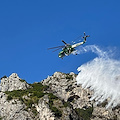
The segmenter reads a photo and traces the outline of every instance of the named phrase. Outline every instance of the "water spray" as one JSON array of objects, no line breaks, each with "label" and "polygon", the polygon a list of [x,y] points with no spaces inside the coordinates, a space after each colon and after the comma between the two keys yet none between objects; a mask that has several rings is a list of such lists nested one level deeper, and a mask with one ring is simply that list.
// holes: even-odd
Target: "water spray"
[{"label": "water spray", "polygon": [[77,54],[85,53],[90,51],[98,55],[97,56],[97,57],[93,59],[93,60],[86,63],[82,65],[77,69],[79,72],[78,76],[76,77],[77,83],[77,84],[81,84],[83,88],[89,88],[94,91],[94,93],[91,99],[91,100],[95,100],[97,104],[104,102],[107,98],[108,102],[106,108],[113,107],[114,107],[120,104],[120,61],[114,59],[109,56],[109,52],[101,50],[98,46],[94,45],[89,45],[84,47],[79,47],[77,51],[76,50]]}]

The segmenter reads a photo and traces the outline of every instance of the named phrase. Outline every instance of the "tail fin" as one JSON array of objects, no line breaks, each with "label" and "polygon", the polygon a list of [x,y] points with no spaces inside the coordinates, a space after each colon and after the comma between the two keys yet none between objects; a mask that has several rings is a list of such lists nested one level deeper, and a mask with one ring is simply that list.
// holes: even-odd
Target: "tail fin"
[{"label": "tail fin", "polygon": [[84,33],[84,36],[81,38],[85,38],[90,37],[90,35],[86,35],[85,31]]},{"label": "tail fin", "polygon": [[86,38],[89,37],[90,37],[90,35],[86,35],[84,31],[84,36],[81,38],[85,39],[83,41],[84,44],[86,42]]}]

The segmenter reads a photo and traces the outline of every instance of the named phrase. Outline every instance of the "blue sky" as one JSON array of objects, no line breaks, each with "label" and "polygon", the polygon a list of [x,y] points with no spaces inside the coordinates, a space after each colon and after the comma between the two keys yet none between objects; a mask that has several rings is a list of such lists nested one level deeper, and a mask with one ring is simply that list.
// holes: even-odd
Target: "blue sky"
[{"label": "blue sky", "polygon": [[8,76],[14,72],[18,74],[20,78],[24,79],[29,83],[37,82],[47,78],[47,76],[52,74],[57,71],[68,73],[73,72],[77,73],[77,68],[82,64],[94,58],[96,56],[92,53],[88,53],[76,56],[72,55],[61,60],[58,56],[58,52],[47,51],[47,48],[62,45],[64,44],[61,41],[62,39],[68,43],[70,43],[77,37],[81,35],[85,32],[90,35],[85,45],[90,45],[94,44],[103,47],[115,47],[119,48],[120,46],[119,36],[120,26],[120,1],[118,0],[112,1],[114,0],[74,0],[76,1],[70,0],[0,0],[0,40],[1,44],[0,49],[0,77],[4,76],[4,75]]}]

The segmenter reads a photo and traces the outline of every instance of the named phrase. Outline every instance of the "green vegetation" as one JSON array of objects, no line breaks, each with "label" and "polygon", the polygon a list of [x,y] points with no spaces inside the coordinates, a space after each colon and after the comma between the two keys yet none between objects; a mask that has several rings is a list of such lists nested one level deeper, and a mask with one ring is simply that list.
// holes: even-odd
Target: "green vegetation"
[{"label": "green vegetation", "polygon": [[13,99],[11,95],[8,95],[7,99],[8,101]]},{"label": "green vegetation", "polygon": [[61,117],[62,116],[62,112],[55,107],[51,107],[49,108],[53,111],[51,112],[54,112],[56,117]]},{"label": "green vegetation", "polygon": [[97,106],[100,107],[100,106],[105,107],[108,103],[108,101],[106,100],[104,101],[103,102],[98,104]]},{"label": "green vegetation", "polygon": [[94,106],[90,107],[84,110],[85,109],[76,108],[75,110],[79,117],[80,118],[84,120],[90,120],[91,116],[92,118],[93,107]]},{"label": "green vegetation", "polygon": [[[44,90],[48,88],[48,86],[44,86],[40,83],[36,83],[29,85],[32,87],[26,90],[20,90],[6,91],[5,93],[8,95],[7,100],[18,99],[26,105],[26,109],[27,111],[29,107],[30,108],[34,114],[35,115],[37,115],[37,111],[36,111],[35,107],[31,106],[34,104],[38,103],[39,99],[45,95],[45,93],[43,93]],[[25,96],[27,97],[24,97]]]},{"label": "green vegetation", "polygon": [[27,82],[23,79],[20,79],[21,82]]},{"label": "green vegetation", "polygon": [[52,112],[54,112],[56,117],[61,117],[62,116],[62,112],[58,109],[55,107],[54,106],[53,102],[54,100],[58,100],[58,97],[57,97],[51,93],[48,94],[49,98],[49,106]]},{"label": "green vegetation", "polygon": [[108,104],[108,103],[107,99],[106,101],[105,101],[101,104],[103,108],[104,107]]},{"label": "green vegetation", "polygon": [[49,103],[48,103],[50,108],[53,113],[54,111],[54,113],[56,117],[60,117],[62,116],[62,112],[58,109],[55,107],[54,106],[53,102],[54,100],[58,100],[58,97],[57,97],[51,93],[44,93],[44,89],[45,91],[48,87],[49,86],[43,85],[40,83],[34,83],[29,85],[32,87],[26,90],[20,90],[8,91],[4,92],[8,95],[7,99],[8,101],[14,99],[18,99],[26,105],[25,111],[26,109],[27,111],[29,107],[30,108],[35,116],[37,115],[37,112],[34,106],[32,105],[34,104],[38,104],[39,99],[45,95],[46,94],[48,95],[49,99]]},{"label": "green vegetation", "polygon": [[112,119],[114,120],[118,120],[117,115],[114,115]]},{"label": "green vegetation", "polygon": [[5,76],[4,76],[1,78],[0,79],[5,78],[7,78],[6,74]]},{"label": "green vegetation", "polygon": [[73,80],[73,76],[68,74],[66,74],[66,79]]},{"label": "green vegetation", "polygon": [[[43,97],[45,93],[43,93],[44,89],[47,89],[48,87],[49,86],[44,86],[40,83],[36,83],[29,85],[32,87],[26,90],[19,90],[7,91],[4,93],[8,94],[8,98],[6,99],[10,100],[14,98],[16,99],[16,98],[22,101],[27,104],[28,103],[32,103],[30,104],[35,103],[37,103],[39,99],[39,98]],[[23,98],[23,96],[28,96],[30,100]]]},{"label": "green vegetation", "polygon": [[65,107],[71,107],[71,105],[69,101],[67,102],[63,101],[64,108]]}]

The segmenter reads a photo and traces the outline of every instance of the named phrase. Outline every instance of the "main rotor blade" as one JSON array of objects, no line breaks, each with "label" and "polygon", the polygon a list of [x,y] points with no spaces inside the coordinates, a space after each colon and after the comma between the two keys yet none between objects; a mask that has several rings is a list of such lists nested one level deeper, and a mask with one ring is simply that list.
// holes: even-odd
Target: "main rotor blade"
[{"label": "main rotor blade", "polygon": [[62,48],[59,48],[53,51],[51,52],[54,52]]},{"label": "main rotor blade", "polygon": [[65,45],[61,46],[60,46],[49,48],[48,47],[48,51],[50,49],[61,48],[65,47]]},{"label": "main rotor blade", "polygon": [[72,41],[75,41],[81,37],[83,36],[81,35],[79,36]]},{"label": "main rotor blade", "polygon": [[66,46],[67,44],[63,39],[62,41]]}]

